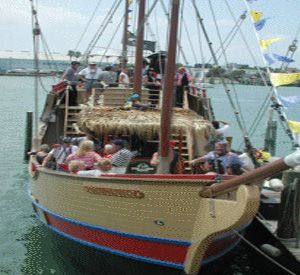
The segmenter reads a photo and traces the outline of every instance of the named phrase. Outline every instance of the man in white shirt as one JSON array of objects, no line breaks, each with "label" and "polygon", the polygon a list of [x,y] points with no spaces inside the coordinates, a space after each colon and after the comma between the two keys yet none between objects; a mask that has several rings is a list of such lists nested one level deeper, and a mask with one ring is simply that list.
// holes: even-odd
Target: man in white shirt
[{"label": "man in white shirt", "polygon": [[80,71],[78,74],[81,79],[85,80],[85,89],[87,93],[87,98],[91,95],[91,91],[93,87],[94,81],[95,83],[98,79],[99,80],[101,73],[102,75],[102,71],[99,67],[98,69],[96,63],[92,62],[90,63],[89,63],[88,67]]}]

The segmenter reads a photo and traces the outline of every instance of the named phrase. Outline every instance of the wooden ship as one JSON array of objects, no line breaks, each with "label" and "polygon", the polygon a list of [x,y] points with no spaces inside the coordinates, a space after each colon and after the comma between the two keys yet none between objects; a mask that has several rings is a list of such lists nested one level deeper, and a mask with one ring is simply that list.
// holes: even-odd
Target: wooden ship
[{"label": "wooden ship", "polygon": [[[71,260],[82,265],[84,269],[99,274],[107,266],[113,269],[112,273],[102,274],[167,274],[184,272],[188,274],[197,274],[202,267],[215,261],[236,247],[240,240],[236,232],[243,233],[254,217],[259,207],[260,192],[257,185],[263,178],[286,169],[299,163],[299,155],[292,156],[239,176],[225,176],[218,178],[212,175],[193,174],[188,163],[196,156],[202,154],[214,130],[208,119],[209,99],[191,96],[186,96],[185,109],[172,108],[172,102],[175,65],[177,24],[179,0],[172,0],[172,20],[167,59],[164,89],[156,100],[157,109],[137,110],[123,110],[122,106],[131,92],[140,92],[142,104],[154,103],[150,90],[142,88],[140,76],[142,48],[137,47],[134,88],[105,87],[94,90],[90,105],[68,106],[68,89],[66,89],[66,100],[64,105],[60,104],[60,97],[57,93],[49,92],[43,112],[33,143],[33,151],[42,143],[52,144],[58,142],[60,136],[93,135],[107,143],[114,137],[123,137],[132,146],[139,142],[143,154],[132,159],[126,174],[106,175],[99,177],[85,177],[52,170],[38,166],[33,155],[28,168],[31,175],[30,192],[33,208],[37,216],[54,234],[62,251],[66,250]],[[169,139],[175,139],[181,165],[177,174],[168,174]],[[149,163],[152,153],[158,150],[162,160],[156,172]],[[80,91],[78,101],[85,91]],[[143,33],[141,29],[138,34],[142,38]],[[141,11],[144,2],[140,0]]]}]

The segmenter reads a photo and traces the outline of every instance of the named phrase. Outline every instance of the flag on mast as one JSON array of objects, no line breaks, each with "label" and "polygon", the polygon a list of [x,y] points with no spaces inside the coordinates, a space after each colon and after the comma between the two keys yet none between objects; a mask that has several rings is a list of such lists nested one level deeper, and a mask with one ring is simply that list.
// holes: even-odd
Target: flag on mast
[{"label": "flag on mast", "polygon": [[270,73],[270,79],[274,87],[291,84],[295,82],[299,79],[300,79],[300,73]]}]

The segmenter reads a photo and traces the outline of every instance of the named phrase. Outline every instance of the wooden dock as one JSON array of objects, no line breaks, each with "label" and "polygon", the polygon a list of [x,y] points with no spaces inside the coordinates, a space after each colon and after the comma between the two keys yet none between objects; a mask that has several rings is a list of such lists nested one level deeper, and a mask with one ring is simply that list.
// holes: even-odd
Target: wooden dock
[{"label": "wooden dock", "polygon": [[286,239],[282,239],[277,237],[278,236],[276,234],[278,223],[278,221],[272,220],[267,220],[259,219],[269,230],[274,236],[276,236],[285,247],[290,251],[293,256],[300,262],[300,230],[298,233],[298,238]]},{"label": "wooden dock", "polygon": [[278,205],[280,205],[280,208],[276,209],[278,213],[278,220],[270,220],[267,218],[265,219],[261,216],[260,220],[269,230],[274,236],[278,238],[283,245],[287,248],[296,259],[300,262],[300,172],[292,170],[284,171],[282,180],[285,187],[282,192],[274,192],[270,190],[262,191],[263,195],[272,199]]}]

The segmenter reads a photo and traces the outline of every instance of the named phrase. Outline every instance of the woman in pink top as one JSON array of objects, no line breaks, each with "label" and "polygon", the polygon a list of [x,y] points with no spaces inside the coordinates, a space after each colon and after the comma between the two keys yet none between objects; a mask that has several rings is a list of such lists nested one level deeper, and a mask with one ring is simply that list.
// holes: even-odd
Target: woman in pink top
[{"label": "woman in pink top", "polygon": [[66,160],[67,164],[68,163],[73,160],[79,160],[84,162],[86,171],[87,170],[95,169],[94,164],[97,162],[101,159],[100,155],[94,152],[94,144],[92,141],[88,140],[85,140],[80,143],[78,151],[68,156],[68,157]]}]

